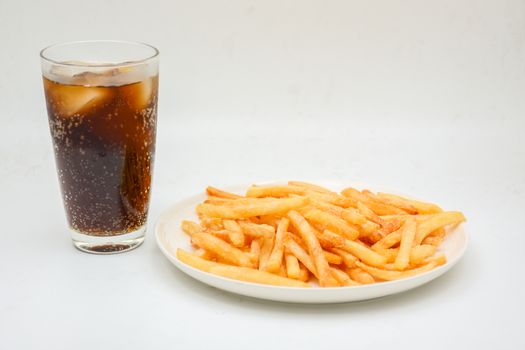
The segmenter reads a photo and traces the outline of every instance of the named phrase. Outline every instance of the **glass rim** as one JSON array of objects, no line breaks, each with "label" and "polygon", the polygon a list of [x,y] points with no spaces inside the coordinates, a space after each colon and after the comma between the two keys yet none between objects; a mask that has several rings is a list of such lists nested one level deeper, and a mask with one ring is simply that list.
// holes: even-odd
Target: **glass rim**
[{"label": "glass rim", "polygon": [[[71,67],[98,67],[102,68],[107,67],[123,67],[143,64],[159,56],[159,50],[155,47],[147,43],[135,41],[117,40],[81,40],[77,41],[69,41],[52,44],[45,47],[40,51],[39,55],[41,59],[56,65]],[[80,63],[62,62],[46,57],[46,51],[57,47],[75,44],[85,44],[88,43],[104,43],[125,44],[129,44],[147,47],[153,50],[153,54],[144,58],[135,60],[116,63]]]}]

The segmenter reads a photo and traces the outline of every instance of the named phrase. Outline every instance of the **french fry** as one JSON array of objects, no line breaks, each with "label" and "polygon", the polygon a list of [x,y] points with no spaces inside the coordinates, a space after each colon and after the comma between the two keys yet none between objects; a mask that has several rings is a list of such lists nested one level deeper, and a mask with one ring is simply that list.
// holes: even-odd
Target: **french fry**
[{"label": "french fry", "polygon": [[309,280],[310,276],[310,274],[307,268],[301,263],[299,263],[300,273],[299,278],[297,278],[301,281],[305,282]]},{"label": "french fry", "polygon": [[317,270],[313,260],[307,252],[293,239],[288,236],[285,240],[284,244],[287,251],[295,256],[314,276],[318,277]]},{"label": "french fry", "polygon": [[250,236],[259,238],[260,237],[270,238],[274,237],[275,233],[275,229],[273,226],[265,224],[256,224],[249,222],[239,221],[238,223],[242,230],[244,234]]},{"label": "french fry", "polygon": [[340,270],[340,269],[331,267],[331,271],[332,275],[337,281],[340,285],[345,286],[356,286],[361,284],[351,279],[345,272]]},{"label": "french fry", "polygon": [[341,248],[346,251],[352,254],[358,258],[362,261],[370,265],[379,267],[383,266],[386,262],[386,258],[366,246],[356,242],[355,241],[345,240],[345,245]]},{"label": "french fry", "polygon": [[331,249],[335,247],[340,247],[344,245],[345,243],[345,238],[329,230],[325,230],[322,232],[320,232],[316,230],[315,232],[318,239],[321,245],[324,249]]},{"label": "french fry", "polygon": [[420,267],[408,270],[402,271],[387,270],[376,268],[360,262],[357,262],[356,265],[372,275],[373,276],[382,280],[393,280],[410,277],[420,274],[424,272],[427,272],[443,263],[441,261],[434,260]]},{"label": "french fry", "polygon": [[303,216],[296,211],[293,210],[288,212],[287,216],[299,232],[308,249],[309,254],[312,256],[318,275],[319,283],[322,286],[332,286],[333,284],[329,265],[323,253],[323,251],[315,234],[314,230]]},{"label": "french fry", "polygon": [[201,225],[205,228],[209,230],[216,230],[216,231],[225,229],[222,222],[223,220],[219,218],[213,218],[201,217],[200,219]]},{"label": "french fry", "polygon": [[369,220],[379,225],[383,226],[384,222],[378,215],[362,202],[358,200],[357,204],[357,208],[361,214]]},{"label": "french fry", "polygon": [[328,251],[324,251],[324,254],[326,259],[329,264],[338,265],[342,264],[343,262],[343,261],[342,257],[338,255]]},{"label": "french fry", "polygon": [[305,182],[295,181],[289,181],[288,184],[294,186],[302,187],[303,188],[317,192],[324,193],[330,193],[331,191],[323,187],[313,184]]},{"label": "french fry", "polygon": [[398,214],[394,215],[383,215],[379,217],[383,219],[388,221],[393,220],[399,220],[402,224],[408,218],[412,218],[416,220],[417,223],[419,223],[427,220],[435,215],[436,214],[415,214],[417,215],[403,214],[400,215]]},{"label": "french fry", "polygon": [[267,263],[270,255],[273,248],[273,238],[262,238],[262,243],[259,258],[259,264],[258,268],[262,271],[266,271],[267,267]]},{"label": "french fry", "polygon": [[399,229],[384,237],[373,245],[372,246],[371,248],[376,251],[382,250],[383,249],[387,249],[395,245],[400,242],[401,238],[401,229]]},{"label": "french fry", "polygon": [[437,236],[428,236],[422,240],[422,245],[432,245],[436,247],[440,245],[442,243],[443,239],[443,237]]},{"label": "french fry", "polygon": [[417,266],[423,263],[424,260],[429,257],[435,254],[436,250],[436,247],[432,245],[428,244],[424,244],[420,245],[413,246],[410,253],[410,264],[413,266]]},{"label": "french fry", "polygon": [[322,193],[314,191],[307,191],[306,195],[307,197],[318,201],[330,203],[339,206],[346,208],[353,206],[354,202],[350,199],[344,196],[332,192]]},{"label": "french fry", "polygon": [[242,247],[244,246],[245,240],[244,234],[241,228],[237,222],[233,220],[225,220],[224,219],[223,224],[228,233],[229,238],[233,245],[237,247]]},{"label": "french fry", "polygon": [[387,259],[387,263],[392,263],[396,260],[399,250],[399,248],[389,248],[385,249],[375,249],[375,251],[382,255]]},{"label": "french fry", "polygon": [[253,186],[249,187],[246,193],[247,197],[257,198],[268,197],[287,197],[292,194],[299,195],[304,195],[306,191],[302,187],[287,185],[277,185],[273,186]]},{"label": "french fry", "polygon": [[304,214],[305,218],[309,221],[328,229],[345,237],[351,240],[357,239],[359,235],[359,231],[346,222],[346,221],[335,215],[327,212],[324,212],[318,209],[312,209]]},{"label": "french fry", "polygon": [[242,198],[242,196],[227,192],[216,188],[209,185],[206,189],[207,195],[212,196],[220,198],[233,199]]},{"label": "french fry", "polygon": [[212,253],[209,251],[202,249],[198,254],[198,256],[202,259],[214,261],[216,260],[216,256]]},{"label": "french fry", "polygon": [[206,230],[207,233],[212,234],[212,235],[225,241],[231,243],[230,236],[230,232],[226,230],[222,229],[224,230]]},{"label": "french fry", "polygon": [[193,243],[200,247],[209,251],[213,253],[228,262],[237,265],[247,267],[252,267],[253,264],[248,256],[244,252],[224,241],[206,232],[195,232],[191,238]]},{"label": "french fry", "polygon": [[281,217],[276,215],[261,215],[258,220],[260,224],[272,226],[274,228],[274,232],[279,222]]},{"label": "french fry", "polygon": [[417,224],[414,219],[408,219],[403,226],[401,233],[401,239],[400,244],[399,251],[395,260],[394,265],[395,269],[400,270],[406,269],[410,262],[410,255],[412,247],[414,242],[416,231]]},{"label": "french fry", "polygon": [[416,239],[415,240],[417,244],[421,244],[424,239],[433,231],[443,227],[444,226],[454,224],[458,224],[466,220],[464,216],[461,212],[441,212],[443,213],[436,214],[427,220],[422,222],[418,224]]},{"label": "french fry", "polygon": [[355,281],[361,284],[371,284],[375,283],[375,280],[372,275],[360,268],[351,268],[353,269],[348,269],[348,273],[351,278]]},{"label": "french fry", "polygon": [[372,192],[368,190],[361,191],[373,200],[379,202],[381,202],[387,205],[396,207],[412,215],[418,213],[417,209],[411,204],[406,201],[401,200],[398,198],[377,195]]},{"label": "french fry", "polygon": [[285,261],[287,274],[288,278],[299,279],[301,275],[301,271],[298,260],[294,255],[290,253],[286,253],[285,256]]},{"label": "french fry", "polygon": [[210,268],[209,272],[223,277],[254,283],[291,287],[309,287],[309,285],[301,281],[296,280],[280,276],[267,272],[249,268],[224,265],[218,265]]},{"label": "french fry", "polygon": [[219,265],[219,263],[213,262],[202,258],[192,253],[183,250],[179,248],[176,252],[176,255],[179,260],[188,265],[198,269],[206,272],[210,272],[211,268]]},{"label": "french fry", "polygon": [[[308,198],[304,197],[273,199],[269,201],[264,201],[261,199],[255,200],[251,202],[244,202],[234,203],[229,206],[223,206],[203,203],[196,206],[196,210],[199,215],[203,215],[209,217],[217,217],[225,219],[239,219],[262,215],[283,215],[292,210],[299,208],[308,204]],[[231,202],[236,202],[241,200],[235,200]]]},{"label": "french fry", "polygon": [[273,248],[268,260],[266,267],[266,271],[274,273],[280,269],[283,260],[284,248],[284,238],[289,226],[289,220],[283,217],[278,225],[277,230],[275,237]]},{"label": "french fry", "polygon": [[250,247],[250,253],[258,258],[254,261],[255,268],[256,266],[258,269],[259,264],[259,260],[261,249],[261,238],[257,239],[253,239],[251,242]]},{"label": "french fry", "polygon": [[350,267],[355,267],[355,262],[358,261],[357,257],[351,254],[340,248],[333,248],[332,251],[333,252],[338,255],[342,258],[343,262],[347,267],[352,268]]},{"label": "french fry", "polygon": [[407,213],[403,210],[393,206],[385,204],[381,202],[376,202],[366,195],[355,189],[350,187],[343,190],[341,193],[352,201],[355,204],[352,206],[357,206],[357,202],[361,202],[369,208],[378,215],[401,214],[405,214]]},{"label": "french fry", "polygon": [[419,201],[405,198],[404,197],[391,194],[383,193],[379,192],[377,195],[381,198],[388,199],[409,205],[415,208],[419,214],[430,214],[439,213],[443,211],[440,207],[434,204]]},{"label": "french fry", "polygon": [[203,231],[203,230],[202,226],[192,221],[187,220],[183,220],[181,224],[181,227],[183,231],[187,234],[191,236],[192,235],[195,233]]}]

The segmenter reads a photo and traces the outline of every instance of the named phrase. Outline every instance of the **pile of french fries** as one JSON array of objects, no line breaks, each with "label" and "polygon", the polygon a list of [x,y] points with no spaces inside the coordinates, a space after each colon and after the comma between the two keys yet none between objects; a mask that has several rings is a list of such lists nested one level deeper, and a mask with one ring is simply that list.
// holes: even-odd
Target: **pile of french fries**
[{"label": "pile of french fries", "polygon": [[404,278],[427,272],[446,262],[445,255],[436,254],[436,250],[445,237],[450,226],[459,224],[466,219],[461,212],[446,212],[436,205],[385,193],[374,193],[368,190],[359,190],[349,187],[338,193],[310,183],[291,181],[286,185],[262,186],[252,186],[247,189],[245,197],[210,187],[206,188],[208,198],[195,208],[201,223],[183,221],[181,227],[190,237],[192,245],[197,249],[192,253],[178,248],[177,255],[179,260],[195,268],[224,277],[250,282],[280,286],[307,287],[317,284],[322,287],[355,286]]}]

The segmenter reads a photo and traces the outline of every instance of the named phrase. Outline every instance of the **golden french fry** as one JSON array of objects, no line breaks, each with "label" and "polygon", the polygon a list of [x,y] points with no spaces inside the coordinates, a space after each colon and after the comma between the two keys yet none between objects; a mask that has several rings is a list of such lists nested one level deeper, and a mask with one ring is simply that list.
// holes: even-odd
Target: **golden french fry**
[{"label": "golden french fry", "polygon": [[355,262],[359,260],[353,255],[340,248],[333,248],[332,251],[333,252],[338,255],[342,258],[344,264],[348,267],[353,267],[355,266]]},{"label": "golden french fry", "polygon": [[[381,231],[381,226],[371,221],[369,221],[365,219],[365,224],[364,222],[361,226],[360,224],[361,232],[366,236],[370,236],[376,234],[380,229]],[[382,234],[381,237],[378,239],[382,238]]]},{"label": "golden french fry", "polygon": [[337,268],[332,267],[331,270],[332,275],[337,281],[340,285],[345,286],[356,286],[361,284],[351,279],[348,275],[348,274],[341,270]]},{"label": "golden french fry", "polygon": [[307,197],[318,201],[325,202],[346,208],[353,206],[353,201],[346,197],[332,192],[322,193],[314,191],[307,191]]},{"label": "golden french fry", "polygon": [[314,276],[318,277],[317,270],[313,260],[307,252],[293,239],[288,236],[285,240],[284,244],[287,251],[295,256]]},{"label": "golden french fry", "polygon": [[[208,217],[218,217],[226,219],[239,219],[262,215],[285,215],[288,211],[299,208],[308,204],[308,198],[304,197],[297,197],[295,198],[272,199],[268,201],[261,199],[252,200],[251,202],[242,202],[234,203],[228,206],[224,206],[209,204],[199,204],[196,209],[197,213]],[[237,200],[232,200],[231,202],[241,201],[242,199]]]},{"label": "golden french fry", "polygon": [[387,259],[387,263],[392,263],[396,260],[399,250],[399,248],[398,248],[377,249],[377,248],[373,250],[382,255]]},{"label": "golden french fry", "polygon": [[309,280],[310,276],[310,274],[307,268],[301,263],[299,263],[300,270],[300,274],[298,279],[301,281],[305,282]]},{"label": "golden french fry", "polygon": [[366,195],[373,200],[377,202],[381,202],[387,205],[396,207],[408,213],[413,215],[418,213],[417,209],[411,204],[406,201],[400,200],[399,198],[395,198],[382,196],[378,194],[377,195],[372,192],[368,190],[361,191]]},{"label": "golden french fry", "polygon": [[192,235],[195,233],[203,231],[203,228],[198,224],[192,221],[187,220],[183,220],[181,224],[181,229],[187,234],[191,236]]},{"label": "golden french fry", "polygon": [[432,245],[436,247],[440,245],[442,243],[443,239],[443,237],[437,236],[428,236],[422,241],[422,245]]},{"label": "golden french fry", "polygon": [[359,235],[359,231],[353,227],[347,222],[341,218],[333,214],[316,209],[312,209],[304,214],[305,218],[309,221],[322,227],[326,228],[347,238],[351,240],[357,239]]},{"label": "golden french fry", "polygon": [[380,216],[381,219],[389,221],[390,220],[399,220],[402,224],[408,218],[412,218],[416,220],[417,223],[419,223],[427,220],[435,215],[436,214],[415,214],[417,215],[403,214],[400,215],[398,214],[394,215],[384,215]]},{"label": "golden french fry", "polygon": [[269,259],[271,252],[273,248],[273,243],[274,239],[272,238],[262,238],[262,242],[261,249],[259,257],[259,264],[258,268],[262,271],[266,271],[268,259]]},{"label": "golden french fry", "polygon": [[412,248],[410,254],[410,264],[414,266],[418,266],[419,265],[427,258],[433,255],[436,251],[436,247],[432,245],[428,244],[423,244],[421,245],[417,245],[413,247]]},{"label": "golden french fry", "polygon": [[200,219],[201,225],[205,228],[209,230],[214,230],[216,231],[225,229],[222,222],[223,220],[219,218],[213,218],[201,217]]},{"label": "golden french fry", "polygon": [[299,232],[308,249],[309,254],[312,256],[318,275],[319,283],[322,286],[333,286],[333,278],[330,272],[330,268],[319,242],[315,235],[314,230],[303,216],[296,211],[292,210],[287,215],[293,225]]},{"label": "golden french fry", "polygon": [[351,278],[355,281],[361,284],[370,284],[375,283],[375,280],[372,275],[365,271],[360,268],[351,268],[353,269],[348,269],[348,273]]},{"label": "golden french fry", "polygon": [[209,272],[211,268],[221,264],[214,262],[206,260],[192,253],[190,253],[179,248],[176,252],[176,255],[179,260],[188,265],[203,271]]},{"label": "golden french fry", "polygon": [[237,247],[243,247],[245,243],[245,238],[243,232],[241,228],[237,222],[233,220],[225,220],[224,219],[223,224],[228,233],[229,238],[233,245]]},{"label": "golden french fry", "polygon": [[324,251],[324,254],[326,259],[329,264],[338,265],[342,264],[343,262],[343,261],[342,257],[338,255],[328,251]]},{"label": "golden french fry", "polygon": [[377,195],[381,198],[388,199],[409,205],[415,208],[419,214],[432,214],[442,212],[442,209],[436,205],[431,203],[427,203],[415,200],[405,198],[401,196],[379,192]]},{"label": "golden french fry", "polygon": [[253,264],[248,256],[244,252],[224,241],[206,232],[198,232],[193,234],[191,238],[193,243],[202,248],[210,251],[224,260],[228,262],[236,265],[248,267],[252,267]]},{"label": "golden french fry", "polygon": [[370,265],[379,267],[383,266],[386,262],[386,258],[369,248],[365,245],[354,241],[345,240],[345,245],[341,248],[346,251],[354,255],[362,261]]},{"label": "golden french fry", "polygon": [[406,269],[410,262],[410,255],[411,251],[414,241],[416,233],[416,229],[417,225],[415,219],[407,219],[404,224],[401,231],[401,239],[400,244],[399,251],[395,260],[394,265],[395,269],[400,270]]},{"label": "golden french fry", "polygon": [[403,210],[393,206],[385,204],[381,202],[376,202],[366,195],[355,189],[350,187],[343,190],[341,193],[352,201],[355,207],[357,206],[357,202],[361,202],[371,209],[374,213],[378,215],[401,214],[405,214],[407,213]]},{"label": "golden french fry", "polygon": [[273,186],[252,186],[248,188],[246,195],[248,197],[256,198],[269,197],[287,197],[292,194],[299,195],[305,195],[305,189],[301,187],[288,185],[275,185]]},{"label": "golden french fry", "polygon": [[281,216],[273,215],[261,215],[258,220],[259,222],[257,223],[262,224],[263,224],[271,226],[274,228],[274,232],[280,220]]},{"label": "golden french fry", "polygon": [[230,232],[226,230],[206,230],[205,232],[209,233],[210,234],[227,242],[231,243],[230,237],[229,234]]},{"label": "golden french fry", "polygon": [[285,261],[287,274],[288,278],[299,279],[301,275],[301,271],[298,260],[294,255],[290,253],[286,253],[285,256]]},{"label": "golden french fry", "polygon": [[242,198],[242,196],[227,192],[216,188],[209,185],[206,189],[207,194],[210,196],[214,196],[214,197],[230,199]]},{"label": "golden french fry", "polygon": [[357,203],[357,208],[361,214],[369,220],[379,225],[383,226],[384,221],[373,211],[366,205],[363,202],[359,201]]},{"label": "golden french fry", "polygon": [[398,271],[381,269],[374,267],[368,265],[360,262],[356,262],[356,265],[372,275],[373,276],[382,280],[392,280],[410,277],[426,272],[427,272],[444,263],[443,261],[434,260],[420,267],[408,270],[402,271]]},{"label": "golden french fry", "polygon": [[261,237],[270,238],[274,237],[275,233],[275,229],[273,226],[265,224],[257,224],[249,222],[239,221],[238,223],[242,230],[244,234],[253,237],[257,237],[257,238]]},{"label": "golden french fry", "polygon": [[374,250],[377,251],[384,249],[387,249],[395,245],[400,242],[401,238],[401,229],[399,229],[387,235],[370,247]]},{"label": "golden french fry", "polygon": [[202,258],[202,259],[214,261],[216,260],[216,258],[215,254],[214,254],[209,251],[202,249],[197,253],[198,257]]},{"label": "golden french fry", "polygon": [[320,232],[316,230],[315,232],[319,241],[321,245],[324,249],[330,249],[336,247],[340,247],[344,245],[345,243],[345,238],[327,229],[322,232]]},{"label": "golden french fry", "polygon": [[444,226],[454,224],[458,224],[466,220],[464,216],[461,212],[443,212],[433,215],[431,218],[418,224],[416,237],[415,242],[420,245],[426,237],[432,232]]},{"label": "golden french fry", "polygon": [[288,181],[288,184],[294,186],[302,187],[303,188],[317,192],[324,193],[330,193],[331,191],[323,187],[313,184],[305,182],[295,181]]},{"label": "golden french fry", "polygon": [[289,226],[289,220],[283,217],[278,225],[277,230],[275,237],[273,248],[268,260],[266,267],[266,271],[276,273],[280,268],[283,260],[284,248],[284,238]]},{"label": "golden french fry", "polygon": [[254,263],[255,267],[257,267],[258,269],[259,263],[259,258],[261,250],[261,238],[257,239],[253,239],[250,244],[250,253],[257,258],[255,259]]},{"label": "golden french fry", "polygon": [[250,268],[233,266],[223,265],[218,265],[210,268],[209,272],[223,277],[254,283],[292,287],[309,287],[309,285],[301,281],[291,279],[270,273]]}]

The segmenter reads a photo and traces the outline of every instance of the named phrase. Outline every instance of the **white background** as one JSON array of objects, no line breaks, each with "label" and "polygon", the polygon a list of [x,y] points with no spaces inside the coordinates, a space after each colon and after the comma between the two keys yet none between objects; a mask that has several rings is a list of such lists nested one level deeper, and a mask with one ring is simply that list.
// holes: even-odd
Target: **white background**
[{"label": "white background", "polygon": [[[444,349],[453,347],[523,349],[524,274],[525,142],[525,2],[519,1],[124,1],[104,0],[39,2],[0,0],[0,180],[1,192],[0,269],[0,349],[80,349],[125,347],[129,349],[245,348],[258,349],[333,347],[352,348],[371,347]],[[218,186],[277,179],[360,181],[389,187],[437,202],[446,208],[465,211],[472,242],[463,260],[444,277],[408,293],[370,302],[322,306],[303,306],[266,302],[225,293],[195,282],[174,268],[161,254],[152,237],[152,227],[160,212],[172,203],[211,184]],[[40,75],[38,50],[53,42],[101,38],[124,39],[149,42],[161,50],[161,92],[159,104],[158,151],[148,239],[139,249],[122,255],[94,256],[75,251],[68,235],[55,172]]]}]

